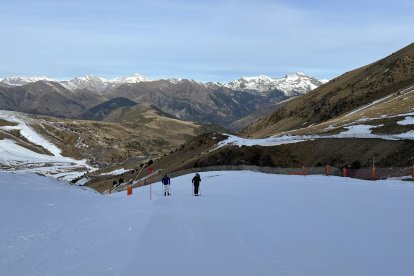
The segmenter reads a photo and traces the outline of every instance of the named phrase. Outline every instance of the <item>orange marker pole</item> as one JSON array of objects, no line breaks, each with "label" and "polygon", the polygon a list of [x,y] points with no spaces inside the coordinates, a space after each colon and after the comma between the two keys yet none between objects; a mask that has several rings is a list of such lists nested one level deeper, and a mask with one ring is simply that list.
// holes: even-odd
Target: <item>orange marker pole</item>
[{"label": "orange marker pole", "polygon": [[375,156],[374,154],[373,159],[371,173],[371,179],[374,180],[377,178],[376,170],[375,165]]},{"label": "orange marker pole", "polygon": [[373,166],[371,170],[371,178],[372,180],[376,180],[377,179],[376,168]]},{"label": "orange marker pole", "polygon": [[127,191],[127,195],[129,195],[127,196],[132,195],[132,186],[128,186]]},{"label": "orange marker pole", "polygon": [[343,167],[342,171],[342,175],[343,177],[347,177],[348,175],[348,173],[346,167]]},{"label": "orange marker pole", "polygon": [[326,174],[328,177],[331,173],[331,169],[330,165],[326,165]]}]

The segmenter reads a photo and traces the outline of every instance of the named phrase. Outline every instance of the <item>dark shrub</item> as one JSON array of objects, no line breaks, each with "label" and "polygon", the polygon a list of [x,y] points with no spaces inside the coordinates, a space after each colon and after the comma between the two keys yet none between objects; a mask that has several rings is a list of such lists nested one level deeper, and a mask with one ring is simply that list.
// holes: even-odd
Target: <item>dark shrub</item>
[{"label": "dark shrub", "polygon": [[355,160],[357,161],[352,162],[351,167],[353,169],[360,169],[362,166],[360,161],[359,160]]}]

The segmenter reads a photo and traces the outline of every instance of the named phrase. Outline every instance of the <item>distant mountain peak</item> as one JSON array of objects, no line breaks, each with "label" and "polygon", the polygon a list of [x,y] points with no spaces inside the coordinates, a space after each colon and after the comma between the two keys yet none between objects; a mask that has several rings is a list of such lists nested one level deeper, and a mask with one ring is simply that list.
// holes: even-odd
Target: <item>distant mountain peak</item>
[{"label": "distant mountain peak", "polygon": [[264,93],[274,90],[279,90],[286,94],[286,96],[291,96],[299,94],[303,94],[308,92],[314,89],[325,82],[320,81],[301,72],[297,72],[292,74],[287,74],[281,78],[273,78],[265,75],[261,75],[253,77],[243,77],[237,80],[230,82],[224,85],[231,89],[242,91],[245,90],[254,91]]},{"label": "distant mountain peak", "polygon": [[143,75],[138,73],[134,73],[133,75],[126,77],[115,78],[110,80],[109,82],[114,83],[135,83],[147,81],[151,81],[152,80],[148,78]]}]

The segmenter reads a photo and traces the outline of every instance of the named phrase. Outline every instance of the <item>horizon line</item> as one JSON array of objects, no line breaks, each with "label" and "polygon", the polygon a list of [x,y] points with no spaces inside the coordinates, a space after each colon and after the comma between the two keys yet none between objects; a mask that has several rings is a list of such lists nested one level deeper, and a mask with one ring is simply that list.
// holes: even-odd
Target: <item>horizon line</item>
[{"label": "horizon line", "polygon": [[122,75],[115,77],[110,78],[101,76],[98,74],[90,74],[80,75],[73,77],[61,77],[63,78],[55,77],[51,77],[44,75],[16,75],[0,76],[0,82],[8,78],[35,78],[39,79],[38,81],[44,80],[61,82],[64,81],[69,81],[82,78],[91,77],[99,78],[105,81],[114,81],[118,79],[133,77],[142,77],[148,80],[145,81],[171,80],[187,80],[204,83],[222,83],[235,81],[244,78],[250,78],[267,77],[273,79],[281,79],[293,75],[303,75],[309,77],[314,78],[320,81],[329,80],[328,78],[318,78],[302,72],[300,71],[295,71],[297,72],[287,73],[279,77],[269,75],[265,74],[243,75],[238,78],[225,81],[215,81],[197,80],[192,78],[178,77],[158,77],[152,78],[140,73],[133,73],[129,75]]}]

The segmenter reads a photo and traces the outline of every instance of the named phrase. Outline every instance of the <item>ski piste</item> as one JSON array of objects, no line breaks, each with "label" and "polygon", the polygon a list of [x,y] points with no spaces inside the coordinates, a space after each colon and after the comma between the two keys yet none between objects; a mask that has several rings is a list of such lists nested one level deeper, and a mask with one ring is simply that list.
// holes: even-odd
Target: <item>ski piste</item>
[{"label": "ski piste", "polygon": [[[134,182],[130,182],[122,183],[115,187],[110,190],[113,191],[118,191],[116,192],[124,191],[128,186],[132,186],[136,185],[140,183],[145,183],[146,180],[151,178],[161,173],[163,169],[159,169],[148,175],[146,176],[141,178],[133,181]],[[202,191],[201,186],[200,184],[198,190],[198,195],[194,194],[194,183],[192,183],[192,196],[200,196],[202,195]],[[161,192],[163,196],[164,194],[164,190],[162,187]],[[171,196],[171,190],[170,193],[168,196]],[[148,183],[150,185],[154,183]],[[138,172],[137,177],[139,174]],[[161,185],[163,185],[162,182]]]}]

